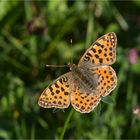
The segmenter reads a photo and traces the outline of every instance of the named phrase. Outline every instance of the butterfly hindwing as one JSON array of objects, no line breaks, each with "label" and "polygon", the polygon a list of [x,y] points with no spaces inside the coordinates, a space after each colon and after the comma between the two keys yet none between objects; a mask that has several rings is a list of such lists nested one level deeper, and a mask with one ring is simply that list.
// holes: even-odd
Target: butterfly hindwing
[{"label": "butterfly hindwing", "polygon": [[72,90],[71,97],[71,103],[75,110],[81,113],[88,113],[90,112],[99,104],[100,100],[100,96],[98,95],[94,95],[94,93],[89,94],[85,93],[82,93],[80,92],[78,87],[76,85],[76,88],[73,92]]},{"label": "butterfly hindwing", "polygon": [[98,86],[99,92],[100,95],[102,96],[106,96],[115,88],[117,84],[117,80],[116,73],[111,66],[102,66],[98,67],[96,72],[99,76]]}]

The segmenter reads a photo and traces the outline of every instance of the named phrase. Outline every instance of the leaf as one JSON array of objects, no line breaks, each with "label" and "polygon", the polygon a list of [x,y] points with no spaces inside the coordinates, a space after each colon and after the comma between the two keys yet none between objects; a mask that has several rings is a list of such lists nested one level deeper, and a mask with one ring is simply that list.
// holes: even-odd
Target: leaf
[{"label": "leaf", "polygon": [[114,102],[113,98],[109,95],[105,97],[101,97],[101,100],[105,103],[112,104]]},{"label": "leaf", "polygon": [[56,112],[63,111],[64,113],[64,109],[56,108],[54,108],[53,111],[53,113],[58,113]]},{"label": "leaf", "polygon": [[48,124],[47,123],[43,118],[39,117],[38,116],[38,121],[41,126],[46,129],[47,127],[48,129]]},{"label": "leaf", "polygon": [[0,138],[9,139],[10,139],[10,137],[8,131],[4,130],[5,129],[0,129]]},{"label": "leaf", "polygon": [[100,116],[101,110],[101,103],[97,104],[99,105],[94,109],[95,114],[98,116]]},{"label": "leaf", "polygon": [[16,5],[17,5],[18,2],[16,1],[9,1],[1,0],[0,3],[0,19],[1,21],[3,17]]}]

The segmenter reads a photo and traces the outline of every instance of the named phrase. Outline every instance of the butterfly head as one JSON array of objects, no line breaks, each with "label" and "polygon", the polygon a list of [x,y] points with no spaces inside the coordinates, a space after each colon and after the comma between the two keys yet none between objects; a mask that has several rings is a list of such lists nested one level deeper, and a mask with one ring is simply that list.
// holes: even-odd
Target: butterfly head
[{"label": "butterfly head", "polygon": [[74,64],[69,62],[68,65],[68,66],[70,69],[72,71],[78,67]]}]

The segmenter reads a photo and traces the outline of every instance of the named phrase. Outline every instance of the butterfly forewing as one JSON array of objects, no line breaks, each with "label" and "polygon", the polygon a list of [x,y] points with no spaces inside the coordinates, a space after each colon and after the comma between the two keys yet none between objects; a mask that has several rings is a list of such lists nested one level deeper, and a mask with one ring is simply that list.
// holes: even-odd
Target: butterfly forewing
[{"label": "butterfly forewing", "polygon": [[83,62],[85,62],[93,64],[93,66],[98,65],[110,65],[114,63],[116,59],[116,49],[117,39],[115,33],[111,32],[112,33],[109,33],[101,37],[91,45],[92,46],[88,49],[87,50],[80,60],[78,64],[78,66],[82,65]]},{"label": "butterfly forewing", "polygon": [[70,102],[70,89],[71,81],[70,83],[71,76],[71,72],[69,72],[61,76],[57,79],[50,85],[44,90],[39,99],[38,103],[41,107],[46,108],[53,108],[51,107],[60,108],[67,108],[69,106]]}]

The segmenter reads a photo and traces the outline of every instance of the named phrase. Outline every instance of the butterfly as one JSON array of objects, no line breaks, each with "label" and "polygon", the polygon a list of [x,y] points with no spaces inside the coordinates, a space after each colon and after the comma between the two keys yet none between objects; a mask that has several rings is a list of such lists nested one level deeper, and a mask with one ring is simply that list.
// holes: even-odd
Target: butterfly
[{"label": "butterfly", "polygon": [[89,113],[94,110],[94,109],[99,103],[101,99],[101,97],[104,97],[108,95],[113,90],[114,90],[117,84],[117,78],[116,73],[112,67],[110,65],[114,63],[116,60],[116,50],[117,38],[115,33],[114,32],[110,32],[101,37],[97,40],[89,47],[81,58],[78,64],[78,65],[73,64],[69,64],[70,69],[71,71],[66,73],[59,77],[51,84],[45,89],[39,98],[38,105],[44,108],[59,108],[61,109],[68,108],[70,104],[72,105],[75,110],[81,113]]}]

